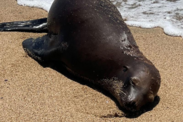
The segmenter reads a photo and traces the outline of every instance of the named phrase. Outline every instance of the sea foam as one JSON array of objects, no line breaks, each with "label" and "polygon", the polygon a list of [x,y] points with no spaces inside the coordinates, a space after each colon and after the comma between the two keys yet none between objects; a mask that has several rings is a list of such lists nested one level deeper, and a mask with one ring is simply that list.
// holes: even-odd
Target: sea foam
[{"label": "sea foam", "polygon": [[[183,0],[111,0],[112,3],[117,7],[125,21],[127,25],[140,27],[145,28],[150,28],[159,27],[163,28],[164,32],[169,35],[174,36],[182,36],[183,38]],[[51,5],[53,1],[54,0],[17,0],[17,3],[20,5],[35,7],[41,8],[47,10],[45,11],[49,11]]]},{"label": "sea foam", "polygon": [[49,11],[50,8],[54,0],[17,0],[17,2],[19,5],[26,6],[35,7],[43,9],[47,11]]}]

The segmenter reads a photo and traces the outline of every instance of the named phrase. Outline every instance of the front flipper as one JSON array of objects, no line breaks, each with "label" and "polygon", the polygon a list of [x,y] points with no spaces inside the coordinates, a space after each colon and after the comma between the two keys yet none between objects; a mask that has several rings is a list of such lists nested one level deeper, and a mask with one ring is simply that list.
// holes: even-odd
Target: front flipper
[{"label": "front flipper", "polygon": [[40,62],[47,61],[51,61],[58,60],[61,56],[63,51],[67,49],[67,43],[63,42],[59,35],[48,34],[41,37],[35,39],[33,38],[26,39],[22,44],[25,51],[30,56],[36,60]]},{"label": "front flipper", "polygon": [[36,39],[32,38],[26,39],[26,40],[22,42],[23,49],[24,49],[26,53],[34,59],[42,62],[43,61],[44,61],[46,53],[46,50],[48,46],[48,43],[49,39],[47,35],[45,35],[45,36],[37,38]]},{"label": "front flipper", "polygon": [[39,19],[27,21],[20,21],[10,22],[4,23],[0,23],[0,31],[13,31],[28,32],[33,32],[40,33],[44,33],[48,32],[47,27],[47,18],[41,18],[43,19]]}]

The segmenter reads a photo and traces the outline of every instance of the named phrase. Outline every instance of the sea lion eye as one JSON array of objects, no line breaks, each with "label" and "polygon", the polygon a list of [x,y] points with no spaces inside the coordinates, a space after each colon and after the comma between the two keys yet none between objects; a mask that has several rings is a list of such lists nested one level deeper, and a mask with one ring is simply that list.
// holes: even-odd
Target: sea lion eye
[{"label": "sea lion eye", "polygon": [[128,69],[128,67],[127,66],[123,66],[123,70],[125,73]]}]

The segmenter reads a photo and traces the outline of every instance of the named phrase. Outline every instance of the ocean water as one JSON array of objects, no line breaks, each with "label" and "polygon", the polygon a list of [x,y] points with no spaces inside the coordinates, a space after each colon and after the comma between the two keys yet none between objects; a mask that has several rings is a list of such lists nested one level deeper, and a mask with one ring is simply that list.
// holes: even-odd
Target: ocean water
[{"label": "ocean water", "polygon": [[[118,9],[120,12],[127,25],[140,27],[145,28],[150,28],[159,27],[163,28],[164,32],[169,35],[174,36],[182,36],[183,39],[183,0],[110,0]],[[54,0],[17,0],[17,3],[20,5],[35,7],[41,8],[47,10],[45,11],[49,11],[51,5],[53,1]]]}]

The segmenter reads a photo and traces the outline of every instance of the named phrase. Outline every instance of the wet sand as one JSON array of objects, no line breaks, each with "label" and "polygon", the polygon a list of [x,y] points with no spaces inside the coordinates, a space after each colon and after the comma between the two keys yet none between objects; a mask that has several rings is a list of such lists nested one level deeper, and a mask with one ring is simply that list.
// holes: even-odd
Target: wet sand
[{"label": "wet sand", "polygon": [[[22,48],[22,41],[31,37],[38,37],[44,35],[44,34],[10,32],[0,32],[0,122],[21,122],[25,121],[32,122],[39,122],[43,121],[52,122],[100,122],[104,121],[111,122],[157,122],[182,122],[183,118],[183,74],[183,39],[180,37],[172,37],[164,34],[162,28],[147,29],[143,29],[135,27],[129,27],[140,49],[149,60],[151,60],[160,72],[162,81],[160,90],[158,94],[160,98],[159,104],[150,111],[143,114],[136,118],[116,117],[111,116],[117,114],[119,115],[123,113],[116,105],[116,103],[107,95],[101,93],[88,86],[75,81],[56,71],[50,68],[45,68],[28,56],[26,54]],[[0,22],[27,20],[47,17],[47,12],[40,9],[21,6],[17,5],[16,0],[1,0],[0,9]]]}]

